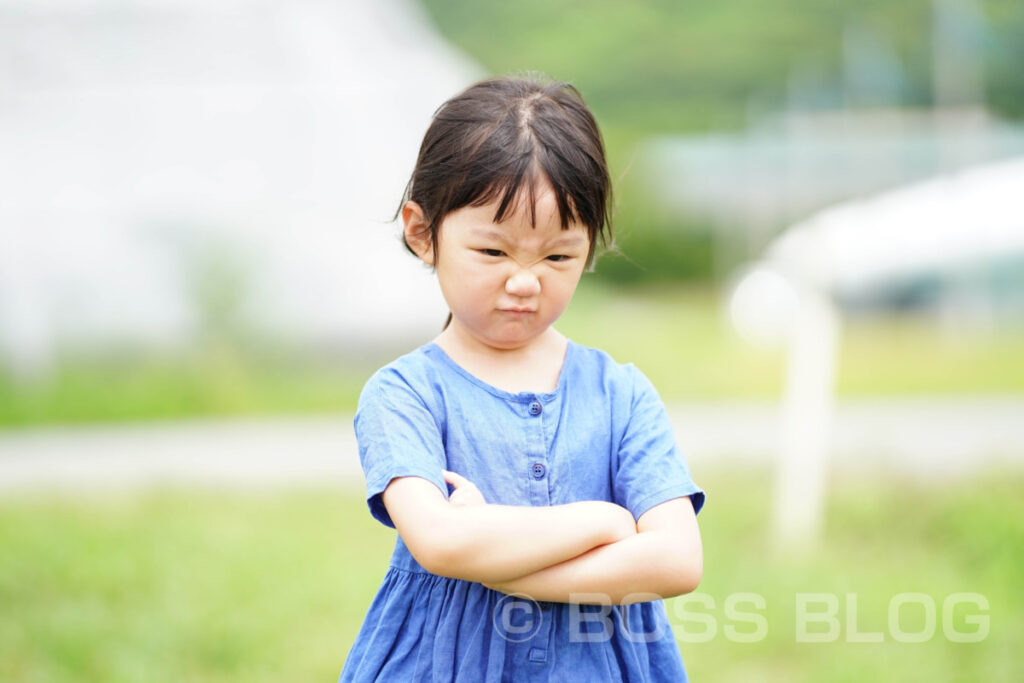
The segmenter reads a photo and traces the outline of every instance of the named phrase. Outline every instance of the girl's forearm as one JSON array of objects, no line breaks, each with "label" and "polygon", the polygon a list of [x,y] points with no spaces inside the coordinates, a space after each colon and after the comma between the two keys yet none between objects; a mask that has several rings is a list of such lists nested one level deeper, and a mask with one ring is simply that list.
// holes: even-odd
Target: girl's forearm
[{"label": "girl's forearm", "polygon": [[442,520],[438,520],[436,545],[427,557],[430,566],[424,565],[428,570],[440,575],[480,582],[499,582],[530,574],[580,555],[596,547],[636,535],[635,521],[626,508],[604,501],[582,501],[573,503],[546,507],[515,506],[491,504],[460,506],[448,506]]},{"label": "girl's forearm", "polygon": [[595,548],[575,557],[510,581],[485,583],[488,587],[507,593],[525,594],[536,600],[556,602],[625,604],[670,597],[690,592],[695,589],[702,575],[702,551],[698,548],[679,547],[673,537],[662,531],[647,531],[614,543]]}]

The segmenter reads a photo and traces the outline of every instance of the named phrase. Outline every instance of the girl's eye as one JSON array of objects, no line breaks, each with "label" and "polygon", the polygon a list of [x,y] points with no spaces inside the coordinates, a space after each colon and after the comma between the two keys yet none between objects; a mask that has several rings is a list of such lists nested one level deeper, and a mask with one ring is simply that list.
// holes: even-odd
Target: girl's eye
[{"label": "girl's eye", "polygon": [[570,258],[568,255],[551,255],[547,259],[555,262],[559,262],[564,261]]},{"label": "girl's eye", "polygon": [[489,256],[498,257],[505,255],[501,250],[493,249],[481,249],[480,251],[485,254]]}]

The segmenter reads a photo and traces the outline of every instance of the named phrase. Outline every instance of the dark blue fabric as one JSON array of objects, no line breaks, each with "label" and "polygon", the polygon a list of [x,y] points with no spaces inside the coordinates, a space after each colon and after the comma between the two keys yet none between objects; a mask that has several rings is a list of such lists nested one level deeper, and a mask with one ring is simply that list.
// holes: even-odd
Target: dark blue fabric
[{"label": "dark blue fabric", "polygon": [[[450,469],[472,480],[489,503],[543,506],[586,500],[608,500],[628,508],[636,519],[656,504],[687,495],[698,512],[704,503],[704,493],[692,480],[661,401],[648,379],[631,364],[617,364],[606,353],[570,342],[555,392],[511,394],[481,381],[453,362],[435,343],[428,344],[380,369],[365,385],[354,421],[371,515],[393,528],[380,496],[394,477],[419,475],[449,495],[441,470]],[[416,562],[399,536],[386,574],[346,661],[339,681],[686,681],[682,659],[661,600],[618,606],[537,603],[504,595],[477,583],[431,575]]]}]

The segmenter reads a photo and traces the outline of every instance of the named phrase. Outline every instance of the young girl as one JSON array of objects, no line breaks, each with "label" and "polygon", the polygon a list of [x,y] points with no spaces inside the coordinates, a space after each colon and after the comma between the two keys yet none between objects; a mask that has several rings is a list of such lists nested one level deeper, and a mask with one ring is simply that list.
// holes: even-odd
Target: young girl
[{"label": "young girl", "polygon": [[599,240],[607,242],[611,187],[596,121],[574,87],[531,79],[503,78],[478,83],[441,106],[427,131],[401,209],[406,247],[434,269],[451,314],[447,326],[434,340],[382,368],[365,384],[355,422],[371,515],[399,532],[390,565],[341,673],[340,681],[684,681],[687,675],[661,599],[694,590],[702,575],[702,549],[696,518],[705,496],[691,479],[656,391],[640,370],[570,341],[551,326],[566,308]]}]

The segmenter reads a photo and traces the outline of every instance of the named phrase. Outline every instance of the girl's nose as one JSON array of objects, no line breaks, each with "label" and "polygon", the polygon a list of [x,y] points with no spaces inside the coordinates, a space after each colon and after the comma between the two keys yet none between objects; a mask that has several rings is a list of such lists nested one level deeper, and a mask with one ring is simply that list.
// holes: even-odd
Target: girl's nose
[{"label": "girl's nose", "polygon": [[505,289],[508,294],[519,297],[525,297],[534,296],[540,293],[540,284],[538,279],[534,273],[527,269],[520,269],[506,281]]}]

